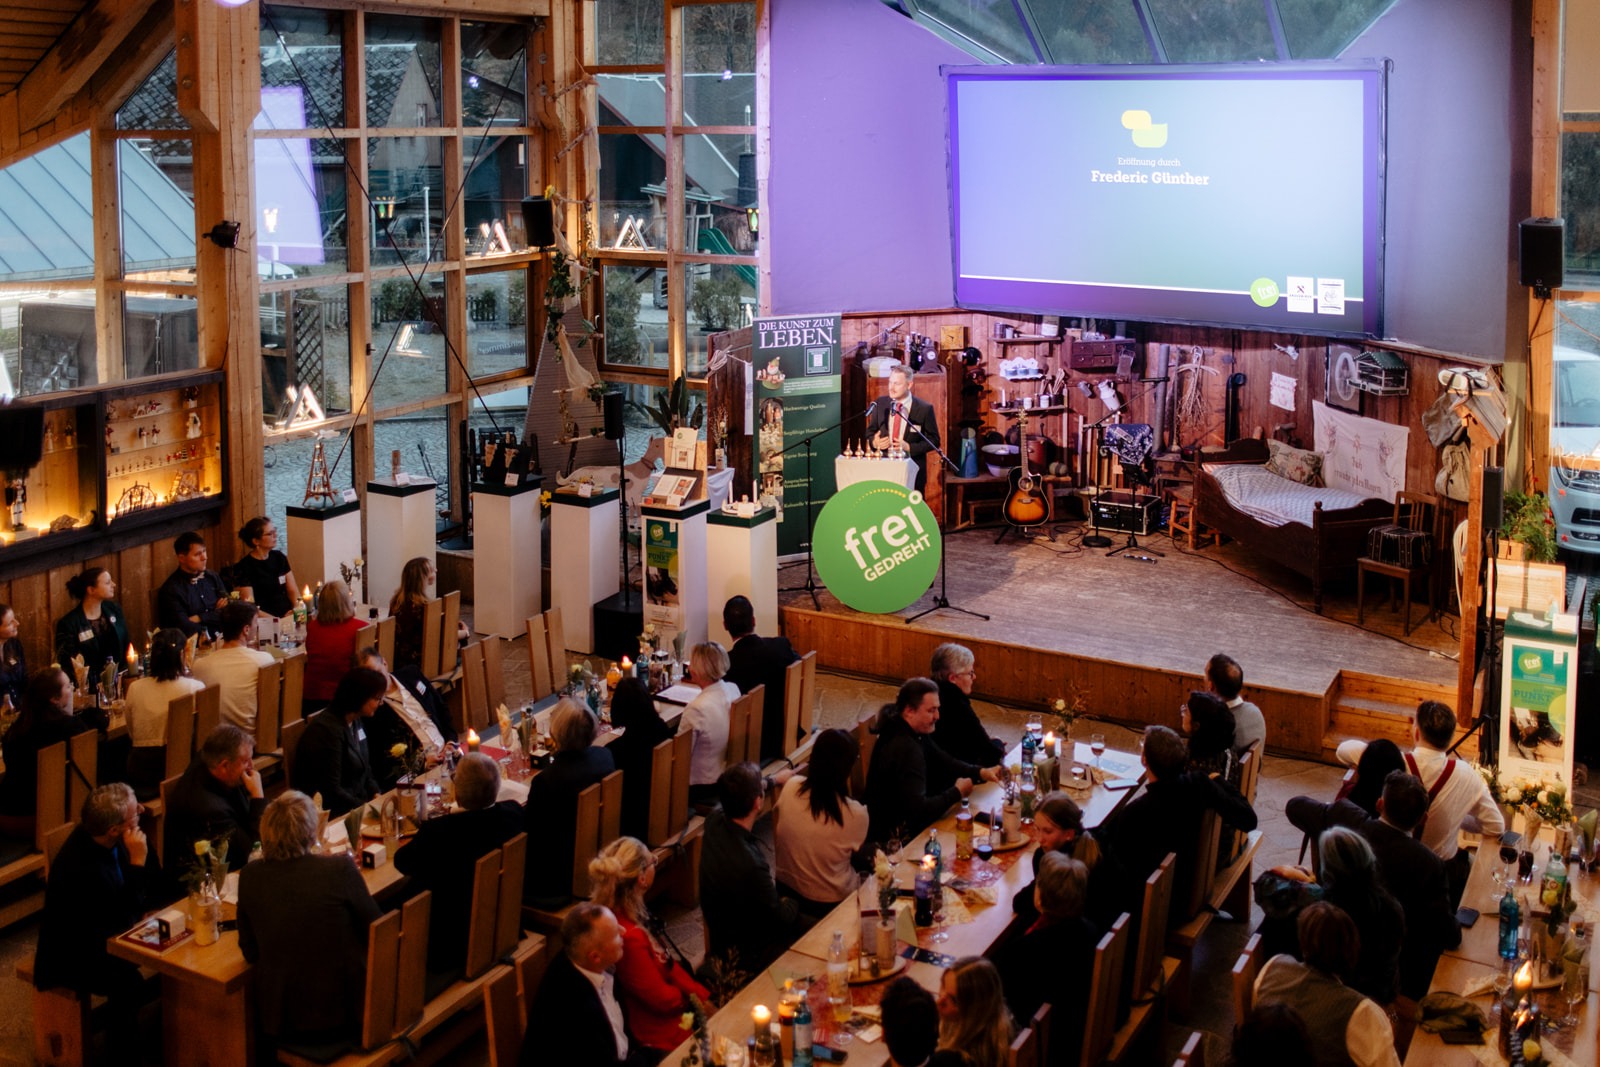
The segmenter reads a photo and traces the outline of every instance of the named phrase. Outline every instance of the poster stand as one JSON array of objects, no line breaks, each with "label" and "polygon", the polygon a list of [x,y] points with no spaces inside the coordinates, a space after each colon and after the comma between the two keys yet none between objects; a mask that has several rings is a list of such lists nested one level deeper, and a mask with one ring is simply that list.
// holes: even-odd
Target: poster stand
[{"label": "poster stand", "polygon": [[645,575],[644,623],[655,625],[665,647],[681,633],[685,650],[708,640],[707,517],[710,503],[700,500],[675,509],[646,504],[641,508]]}]

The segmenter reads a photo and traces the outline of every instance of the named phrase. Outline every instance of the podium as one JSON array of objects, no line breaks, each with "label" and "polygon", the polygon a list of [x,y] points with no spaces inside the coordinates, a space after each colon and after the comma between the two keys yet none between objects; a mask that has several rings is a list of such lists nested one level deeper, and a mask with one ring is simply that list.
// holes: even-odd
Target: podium
[{"label": "podium", "polygon": [[709,511],[707,518],[707,543],[709,638],[731,649],[732,638],[722,625],[722,606],[734,595],[743,595],[750,599],[755,612],[755,633],[769,635],[778,633],[777,568],[777,526],[775,509],[766,508],[746,518],[718,510]]},{"label": "podium", "polygon": [[368,549],[367,562],[368,601],[377,604],[386,603],[399,586],[403,565],[412,558],[423,557],[436,564],[437,519],[435,505],[435,482],[415,481],[402,485],[386,480],[369,482],[367,486]]},{"label": "podium", "polygon": [[563,648],[588,654],[596,650],[593,623],[593,606],[620,590],[620,497],[617,489],[597,489],[587,498],[575,492],[559,491],[552,493],[551,518],[551,606],[561,608],[564,626]]},{"label": "podium", "polygon": [[[312,586],[341,577],[340,563],[350,565],[363,556],[361,544],[361,515],[359,503],[352,501],[329,508],[311,508],[291,505],[286,508],[287,555],[291,569],[302,586]],[[299,590],[290,590],[292,596],[299,596]],[[365,591],[366,599],[371,600],[370,594]]]},{"label": "podium", "polygon": [[542,547],[540,505],[542,478],[533,475],[515,487],[481,483],[473,484],[474,564],[474,631],[513,637],[522,631],[529,617],[542,613]]},{"label": "podium", "polygon": [[707,518],[710,504],[703,498],[675,508],[650,505],[641,506],[645,580],[644,623],[655,623],[664,648],[680,633],[684,633],[684,651],[708,640]]}]

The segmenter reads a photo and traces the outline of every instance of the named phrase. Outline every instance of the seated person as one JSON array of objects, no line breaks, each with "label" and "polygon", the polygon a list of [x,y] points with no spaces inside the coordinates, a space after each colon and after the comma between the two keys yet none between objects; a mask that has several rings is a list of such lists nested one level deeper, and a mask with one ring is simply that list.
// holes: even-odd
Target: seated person
[{"label": "seated person", "polygon": [[698,805],[708,804],[714,798],[717,779],[724,769],[730,730],[731,705],[740,695],[738,687],[723,679],[729,664],[728,655],[718,643],[697,644],[692,650],[685,681],[700,687],[701,691],[685,708],[679,719],[678,733],[692,732],[694,736],[691,761],[690,801]]},{"label": "seated person", "polygon": [[1231,1067],[1275,1067],[1312,1061],[1312,1050],[1306,1028],[1298,1013],[1281,1001],[1255,1006],[1243,1022],[1236,1027],[1233,1041]]},{"label": "seated person", "polygon": [[40,990],[64,987],[79,993],[108,996],[114,1039],[128,1062],[138,1062],[137,1006],[142,998],[139,967],[107,953],[107,940],[131,928],[153,902],[151,877],[146,868],[148,844],[139,824],[140,806],[131,788],[121,782],[97,787],[84,802],[80,820],[51,864],[35,959],[35,987]]},{"label": "seated person", "polygon": [[1239,779],[1238,766],[1235,756],[1235,725],[1233,716],[1219,697],[1206,691],[1191,691],[1188,700],[1180,709],[1181,724],[1188,743],[1188,770],[1224,778],[1231,784],[1237,785]]},{"label": "seated person", "polygon": [[26,687],[28,672],[23,644],[19,639],[20,625],[15,611],[8,605],[0,604],[0,708],[4,708],[5,702],[10,701],[10,714],[14,714],[21,704]]},{"label": "seated person", "polygon": [[128,760],[128,775],[133,785],[148,799],[158,795],[160,783],[166,775],[166,749],[169,708],[172,701],[204,689],[205,683],[187,674],[187,648],[185,635],[177,628],[163,628],[150,641],[149,674],[136,679],[129,685],[125,700],[125,710],[128,734],[132,747]]},{"label": "seated person", "polygon": [[663,721],[655,706],[646,682],[635,677],[623,677],[613,692],[610,707],[612,727],[623,732],[608,745],[617,769],[623,772],[623,796],[620,828],[623,835],[644,839],[648,837],[651,802],[654,748],[675,734],[674,726]]},{"label": "seated person", "polygon": [[1205,675],[1210,691],[1222,700],[1234,717],[1234,755],[1241,756],[1254,743],[1259,742],[1257,759],[1264,755],[1266,732],[1264,717],[1258,706],[1242,698],[1244,678],[1241,666],[1230,656],[1219,653],[1210,658],[1206,666]]},{"label": "seated person", "polygon": [[245,547],[245,553],[228,571],[234,589],[249,590],[247,599],[267,614],[279,619],[292,614],[297,585],[286,556],[277,547],[279,537],[277,529],[266,516],[251,518],[239,531],[238,536]]},{"label": "seated person", "polygon": [[126,651],[131,647],[124,613],[114,599],[118,588],[109,571],[102,567],[91,566],[66,581],[67,593],[80,604],[56,622],[54,647],[57,664],[70,671],[75,657],[80,657],[92,676],[96,675],[108,658],[123,668]]},{"label": "seated person", "polygon": [[[422,659],[425,610],[438,576],[433,560],[427,557],[414,557],[403,566],[400,585],[391,598],[388,611],[396,620],[394,656],[394,672],[409,683],[409,671],[416,670],[419,676]],[[456,639],[463,643],[471,638],[465,623],[458,621]]]},{"label": "seated person", "polygon": [[96,728],[93,718],[73,714],[73,683],[61,668],[52,666],[38,670],[30,677],[19,715],[4,736],[5,775],[0,778],[0,835],[34,843],[38,790],[38,753],[50,746]]},{"label": "seated person", "polygon": [[939,1012],[933,995],[911,978],[902,976],[893,980],[885,990],[880,1007],[884,1043],[890,1057],[890,1067],[964,1067],[967,1062],[959,1052],[935,1051],[938,1040]]},{"label": "seated person", "polygon": [[539,841],[539,848],[529,847],[524,892],[525,903],[535,908],[552,909],[563,907],[572,899],[573,871],[578,794],[616,770],[609,750],[593,745],[599,725],[591,710],[571,699],[563,696],[551,714],[550,729],[556,748],[548,767],[531,780],[525,810],[525,827],[531,842]]},{"label": "seated person", "polygon": [[356,653],[358,665],[383,675],[388,685],[383,700],[368,726],[369,740],[368,748],[374,759],[374,773],[383,792],[392,789],[399,780],[412,773],[416,756],[420,753],[424,767],[436,766],[448,753],[456,752],[453,742],[446,741],[435,722],[417,698],[416,693],[387,671],[387,663],[375,647],[368,646]]},{"label": "seated person", "polygon": [[[1089,873],[1082,863],[1056,852],[1047,852],[1040,865],[1034,887],[1034,903],[1039,916],[1020,937],[1014,937],[988,953],[999,972],[1013,1019],[1028,1021],[1043,1004],[1053,1005],[1050,1021],[1049,1065],[1078,1064],[1082,1047],[1086,1005],[1090,995],[1094,953],[1101,932],[1084,915]],[[1040,960],[1050,960],[1049,967],[1040,967]]]},{"label": "seated person", "polygon": [[192,865],[196,841],[226,839],[229,870],[240,870],[246,863],[259,834],[260,817],[266,806],[261,776],[253,767],[253,739],[238,727],[224,722],[212,730],[202,743],[198,755],[168,791],[164,821],[165,845],[163,854],[169,858],[170,873],[181,879],[183,869]]},{"label": "seated person", "polygon": [[524,831],[522,807],[513,801],[496,802],[500,784],[499,764],[483,753],[467,753],[458,764],[455,773],[456,802],[462,811],[423,821],[414,839],[393,856],[396,869],[411,878],[417,892],[432,891],[427,964],[431,973],[457,975],[464,969],[473,900],[475,866],[478,860]]},{"label": "seated person", "polygon": [[239,948],[252,966],[256,1024],[263,1035],[281,1045],[348,1049],[359,1038],[370,926],[382,914],[367,889],[358,868],[344,855],[317,855],[318,811],[308,795],[289,789],[269,804],[260,819],[263,861],[249,864],[240,873],[237,912]]},{"label": "seated person", "polygon": [[991,962],[980,957],[963,957],[947,968],[941,977],[940,991],[936,1002],[940,1018],[939,1050],[963,1054],[971,1067],[1008,1067],[1010,1061],[1009,1048],[1015,1028],[1005,1001],[999,972]]},{"label": "seated person", "polygon": [[786,714],[786,693],[787,667],[800,659],[786,638],[778,636],[768,638],[756,635],[754,606],[746,596],[736,595],[726,602],[723,609],[723,624],[733,642],[728,651],[729,665],[724,680],[736,686],[741,694],[749,692],[758,685],[764,685],[761,754],[763,761],[784,757],[802,738],[810,723],[801,723],[801,734],[793,739],[783,737]]},{"label": "seated person", "polygon": [[1334,814],[1329,805],[1307,797],[1293,797],[1286,808],[1292,825],[1314,837],[1329,825],[1338,824],[1349,825],[1353,814],[1344,810],[1343,801],[1358,808],[1361,817],[1378,818],[1378,802],[1388,775],[1393,772],[1407,770],[1404,757],[1399,747],[1387,739],[1378,739],[1366,745],[1335,799],[1341,814],[1328,821],[1322,821],[1321,814]]},{"label": "seated person", "polygon": [[356,638],[366,622],[355,617],[355,605],[343,581],[335,580],[325,584],[318,593],[316,617],[308,621],[306,631],[306,660],[304,684],[303,709],[307,715],[325,706],[333,697],[339,682],[355,664]]},{"label": "seated person", "polygon": [[291,786],[311,797],[319,793],[330,816],[339,816],[369,801],[380,792],[372,767],[366,725],[375,714],[387,688],[386,677],[366,668],[353,668],[340,680],[331,704],[308,721],[298,744]]},{"label": "seated person", "polygon": [[[1114,859],[1102,849],[1094,834],[1083,829],[1081,809],[1065,792],[1058,790],[1047,794],[1036,803],[1034,829],[1039,845],[1030,856],[1036,882],[1043,859],[1052,852],[1075,859],[1084,865],[1088,879],[1085,914],[1096,925],[1106,929],[1125,910],[1124,903],[1136,887],[1127,886]],[[1021,921],[1031,924],[1039,915],[1035,902],[1035,884],[1031,882],[1013,895],[1013,912]]]},{"label": "seated person", "polygon": [[655,1067],[660,1057],[631,1040],[616,992],[613,970],[624,954],[624,940],[619,922],[606,907],[583,901],[572,908],[561,924],[562,951],[551,961],[528,1012],[526,1035],[519,1060],[520,1067],[544,1067],[555,1064],[582,1064],[591,1067]]},{"label": "seated person", "polygon": [[258,682],[260,669],[275,663],[272,654],[252,648],[258,609],[254,604],[241,600],[229,602],[219,613],[222,641],[211,653],[199,658],[192,668],[193,676],[205,685],[215,686],[219,689],[221,720],[236,726],[253,735],[256,728]]},{"label": "seated person", "polygon": [[987,733],[972,704],[971,695],[976,676],[975,657],[969,649],[959,644],[945,643],[933,650],[929,676],[938,684],[940,699],[940,714],[931,739],[950,757],[982,767],[993,767],[1001,764],[1005,751],[1004,744]]},{"label": "seated person", "polygon": [[962,798],[970,795],[975,777],[990,782],[1000,780],[999,768],[981,768],[948,755],[931,737],[940,717],[940,691],[936,684],[927,678],[913,678],[902,685],[893,703],[882,706],[874,729],[878,736],[869,768],[865,800],[872,820],[867,839],[880,843],[894,836],[906,841],[941,816]]},{"label": "seated person", "polygon": [[774,811],[774,852],[779,893],[796,900],[802,912],[818,920],[857,890],[860,880],[851,860],[867,839],[869,816],[865,806],[848,795],[849,776],[859,756],[859,746],[853,735],[843,729],[828,729],[818,735],[804,774],[795,774],[782,787]]},{"label": "seated person", "polygon": [[721,807],[707,818],[700,867],[702,913],[708,933],[707,954],[727,968],[753,973],[767,967],[812,923],[800,914],[796,901],[779,896],[762,845],[752,830],[759,817],[764,782],[755,765],[746,762],[727,768],[717,782]]},{"label": "seated person", "polygon": [[445,746],[455,741],[457,736],[444,700],[435,688],[417,673],[408,681],[391,672],[387,662],[375,646],[366,646],[356,653],[357,665],[375,670],[389,677],[389,688],[385,696],[385,702],[405,724],[430,755],[438,754]]},{"label": "seated person", "polygon": [[1255,1005],[1283,1004],[1296,1012],[1305,1025],[1317,1064],[1351,1063],[1359,1067],[1398,1067],[1400,1061],[1394,1049],[1391,1022],[1382,1007],[1345,985],[1344,978],[1351,973],[1359,957],[1361,935],[1355,923],[1336,906],[1318,901],[1301,911],[1296,927],[1303,962],[1288,955],[1274,955],[1263,967],[1255,983]]},{"label": "seated person", "polygon": [[191,531],[179,536],[172,546],[178,565],[158,590],[158,621],[161,626],[179,629],[187,636],[220,630],[220,612],[229,600],[227,586],[217,574],[206,569],[208,554],[204,540],[199,533]]}]

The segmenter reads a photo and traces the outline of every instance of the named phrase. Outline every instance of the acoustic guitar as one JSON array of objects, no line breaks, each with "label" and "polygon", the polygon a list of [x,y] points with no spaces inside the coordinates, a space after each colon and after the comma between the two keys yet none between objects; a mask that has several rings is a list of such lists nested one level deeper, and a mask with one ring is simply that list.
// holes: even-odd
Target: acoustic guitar
[{"label": "acoustic guitar", "polygon": [[1003,510],[1006,521],[1014,526],[1025,528],[1041,526],[1052,521],[1053,501],[1051,495],[1043,485],[1042,480],[1031,473],[1028,462],[1027,413],[1018,411],[1019,424],[1020,464],[1009,475],[1011,483],[1004,501]]}]

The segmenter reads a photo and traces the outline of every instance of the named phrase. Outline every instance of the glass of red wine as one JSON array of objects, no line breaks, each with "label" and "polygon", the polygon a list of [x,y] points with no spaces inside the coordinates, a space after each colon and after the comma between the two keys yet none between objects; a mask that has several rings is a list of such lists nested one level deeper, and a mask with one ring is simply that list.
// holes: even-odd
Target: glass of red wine
[{"label": "glass of red wine", "polygon": [[1506,866],[1500,881],[1507,885],[1511,884],[1513,866],[1518,860],[1518,850],[1515,845],[1502,843],[1499,848],[1499,857]]}]

